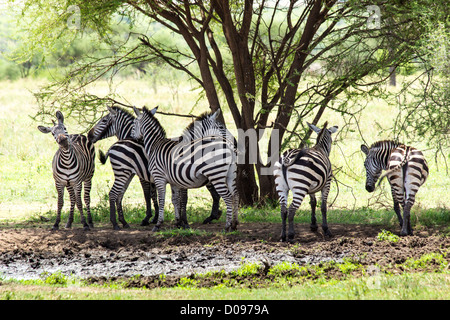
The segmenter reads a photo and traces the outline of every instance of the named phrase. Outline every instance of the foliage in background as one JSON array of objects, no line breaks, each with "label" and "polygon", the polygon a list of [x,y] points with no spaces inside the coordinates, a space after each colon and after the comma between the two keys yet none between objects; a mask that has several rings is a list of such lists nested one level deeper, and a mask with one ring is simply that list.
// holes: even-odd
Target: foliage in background
[{"label": "foliage in background", "polygon": [[[241,200],[245,205],[276,198],[273,178],[260,173],[273,163],[279,153],[271,154],[271,144],[278,139],[282,149],[310,143],[304,120],[317,124],[327,109],[341,115],[346,124],[341,130],[341,139],[349,131],[359,130],[359,116],[368,110],[359,102],[368,97],[386,99],[399,105],[399,116],[393,135],[399,139],[405,134],[428,140],[442,152],[448,139],[448,75],[441,72],[437,78],[427,63],[434,64],[434,70],[445,70],[439,62],[445,63],[446,52],[445,39],[448,28],[448,6],[446,1],[417,0],[413,1],[292,1],[288,4],[281,2],[239,0],[229,1],[86,1],[80,0],[58,1],[29,0],[20,3],[16,10],[22,27],[14,53],[18,62],[25,63],[32,57],[41,55],[43,62],[53,55],[58,62],[57,74],[52,74],[53,81],[36,94],[41,107],[38,115],[53,115],[55,109],[62,109],[88,127],[100,116],[108,103],[123,102],[115,90],[117,76],[132,71],[150,74],[161,66],[179,71],[204,91],[199,98],[207,100],[213,110],[219,107],[230,111],[237,129],[264,129],[271,137],[266,147],[258,143],[257,162],[240,165],[239,175]],[[392,95],[384,84],[395,75],[397,69],[400,74],[418,72],[426,75],[403,85],[401,93]],[[89,86],[106,77],[110,82],[110,91],[100,96],[90,93]],[[71,52],[73,43],[89,40],[89,50]],[[195,105],[185,106],[186,112],[195,110]],[[416,97],[409,102],[403,98],[411,94]],[[433,35],[432,30],[439,30],[439,35]],[[250,146],[245,141],[247,154]],[[134,105],[132,100],[124,105]]]}]

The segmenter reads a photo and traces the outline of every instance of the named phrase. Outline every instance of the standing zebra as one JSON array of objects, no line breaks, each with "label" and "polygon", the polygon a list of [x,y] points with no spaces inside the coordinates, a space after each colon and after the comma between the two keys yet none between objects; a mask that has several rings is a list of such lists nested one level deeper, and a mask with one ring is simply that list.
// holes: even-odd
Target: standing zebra
[{"label": "standing zebra", "polygon": [[[119,218],[124,227],[128,227],[123,215],[122,204],[123,196],[135,174],[137,174],[143,189],[147,207],[146,215],[140,224],[144,226],[149,224],[149,220],[152,215],[151,210],[151,198],[155,208],[155,213],[159,212],[154,183],[150,182],[151,176],[148,170],[148,157],[141,142],[131,138],[131,131],[135,117],[124,109],[117,107],[108,108],[109,114],[103,117],[89,132],[89,139],[94,142],[116,135],[119,140],[111,146],[106,155],[100,152],[100,161],[104,164],[110,158],[112,168],[115,176],[115,180],[109,194],[110,206],[110,219],[113,225],[114,229],[119,229],[116,220],[116,205]],[[224,136],[228,133],[225,127],[215,120],[220,112],[219,110],[214,113],[205,113],[195,119],[183,132],[182,136],[177,139],[181,142],[188,141],[208,135],[220,135]],[[203,221],[204,224],[220,218],[221,212],[219,209],[220,196],[210,183],[207,187],[212,196],[213,200],[211,215]],[[187,190],[185,196],[183,193],[184,209],[187,201]],[[156,223],[158,218],[157,213],[151,223]]]},{"label": "standing zebra", "polygon": [[[310,194],[310,201],[312,213],[311,220],[311,230],[316,231],[317,227],[315,214],[316,202],[315,192],[321,191],[322,201],[321,205],[322,219],[322,227],[323,231],[326,236],[332,236],[328,228],[326,215],[327,209],[327,199],[329,191],[332,174],[331,165],[329,158],[332,143],[331,134],[336,132],[338,127],[334,126],[327,129],[327,121],[322,129],[308,123],[308,126],[318,134],[316,145],[309,149],[292,149],[285,151],[278,161],[275,164],[274,172],[276,188],[279,197],[281,208],[282,227],[281,240],[286,242],[286,221],[287,215],[289,224],[288,237],[289,241],[293,240],[295,234],[294,229],[294,215],[301,204],[306,194]],[[287,211],[287,203],[289,190],[293,191],[293,200]]]},{"label": "standing zebra", "polygon": [[[130,183],[136,174],[139,178],[142,187],[146,204],[146,214],[141,223],[142,226],[149,225],[149,221],[152,215],[151,208],[151,199],[153,201],[155,212],[158,212],[158,207],[154,183],[150,182],[151,178],[148,169],[148,157],[141,143],[131,138],[131,131],[135,117],[130,113],[118,107],[108,107],[109,113],[98,121],[98,122],[88,133],[89,140],[94,143],[100,140],[108,138],[114,135],[120,140],[111,146],[106,155],[100,152],[100,161],[105,164],[109,156],[114,175],[114,183],[109,193],[110,211],[110,220],[115,230],[120,230],[116,220],[116,207],[120,221],[125,229],[129,227],[123,215],[122,202],[123,197]],[[156,223],[157,217],[152,222]]]},{"label": "standing zebra", "polygon": [[[375,189],[375,185],[383,170],[387,170],[380,180],[387,176],[390,184],[394,203],[394,210],[398,218],[401,228],[401,236],[413,234],[410,221],[410,211],[415,201],[415,196],[419,188],[427,179],[429,172],[427,162],[422,152],[412,147],[408,146],[392,141],[385,140],[376,142],[370,148],[365,145],[361,145],[361,149],[366,156],[364,164],[366,171],[366,190],[372,193]],[[403,207],[403,220],[401,214],[400,205]]]},{"label": "standing zebra", "polygon": [[[52,230],[57,230],[59,226],[64,199],[64,188],[67,187],[70,197],[71,206],[70,213],[66,228],[71,228],[73,221],[75,202],[80,212],[81,220],[85,230],[89,230],[89,227],[93,227],[92,217],[90,210],[90,196],[91,182],[95,168],[94,160],[95,156],[95,149],[93,144],[83,135],[75,134],[69,135],[64,124],[64,118],[61,112],[57,110],[56,115],[59,124],[54,123],[53,127],[38,126],[39,130],[44,133],[52,133],[56,141],[59,145],[59,150],[55,153],[52,164],[53,174],[58,195],[57,217]],[[87,224],[84,216],[81,195],[83,182],[84,184],[84,200],[86,205],[88,218]]]},{"label": "standing zebra", "polygon": [[234,143],[221,136],[209,136],[181,143],[166,138],[166,134],[159,122],[154,116],[157,108],[150,110],[144,107],[142,112],[134,108],[137,117],[134,124],[133,137],[137,139],[143,139],[145,149],[150,159],[150,171],[154,179],[159,199],[159,209],[158,222],[152,231],[158,231],[164,220],[164,208],[166,183],[170,184],[172,188],[175,211],[176,223],[180,223],[180,210],[183,210],[182,205],[183,189],[197,188],[211,183],[224,201],[227,207],[226,225],[224,230],[231,231],[236,229],[238,222],[237,216],[238,212],[238,196],[236,188],[236,161],[237,156]]}]

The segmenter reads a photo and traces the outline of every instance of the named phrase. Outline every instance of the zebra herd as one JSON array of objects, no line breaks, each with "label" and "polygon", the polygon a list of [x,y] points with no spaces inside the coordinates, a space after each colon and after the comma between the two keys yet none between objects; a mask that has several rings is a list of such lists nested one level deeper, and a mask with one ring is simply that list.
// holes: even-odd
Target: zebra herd
[{"label": "zebra herd", "polygon": [[[98,121],[86,136],[78,134],[69,134],[64,124],[64,117],[60,111],[56,112],[57,123],[53,121],[54,127],[37,126],[42,133],[52,133],[59,147],[53,158],[52,169],[58,196],[57,217],[52,230],[58,230],[65,188],[69,191],[71,207],[66,229],[72,226],[75,204],[80,212],[81,222],[85,231],[93,227],[90,205],[90,188],[95,166],[95,142],[115,135],[118,139],[105,154],[99,152],[102,164],[109,158],[114,174],[114,183],[109,193],[110,219],[114,229],[120,229],[116,219],[116,211],[123,228],[130,227],[123,216],[122,199],[135,174],[139,177],[146,203],[146,214],[140,225],[155,224],[153,231],[159,230],[164,222],[164,211],[166,184],[171,185],[176,227],[189,228],[186,213],[188,189],[206,186],[213,197],[211,214],[203,223],[208,223],[220,217],[219,200],[223,199],[226,206],[226,216],[225,231],[237,230],[239,198],[236,185],[238,145],[234,137],[217,119],[220,110],[203,114],[184,130],[182,136],[169,139],[155,115],[157,108],[149,110],[145,107],[141,110],[134,108],[135,116],[121,107],[108,107],[108,114]],[[331,236],[327,221],[327,200],[332,176],[331,163],[329,158],[332,142],[331,135],[339,130],[337,126],[327,127],[327,121],[322,128],[308,123],[309,128],[318,134],[316,143],[312,148],[286,150],[274,165],[273,175],[280,203],[282,223],[281,241],[294,240],[294,216],[307,193],[310,197],[311,211],[311,230],[317,230],[315,213],[317,201],[314,193],[321,192],[322,229],[325,236]],[[378,141],[370,146],[362,145],[361,150],[366,156],[364,164],[366,171],[366,190],[373,193],[377,181],[387,177],[391,187],[395,210],[401,227],[401,235],[412,235],[410,213],[417,191],[427,178],[429,170],[422,152],[412,147],[391,141]],[[83,185],[88,221],[84,217],[81,196]],[[293,195],[292,202],[288,208],[288,195],[291,190]],[[155,216],[150,223],[152,214],[151,205],[153,201]],[[289,226],[286,236],[286,218]],[[387,170],[382,177],[382,170]]]}]

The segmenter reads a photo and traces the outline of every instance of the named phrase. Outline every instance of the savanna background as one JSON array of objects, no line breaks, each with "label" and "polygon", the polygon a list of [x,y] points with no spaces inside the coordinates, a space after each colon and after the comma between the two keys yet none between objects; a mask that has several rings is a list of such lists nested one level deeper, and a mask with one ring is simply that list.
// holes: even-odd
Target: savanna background
[{"label": "savanna background", "polygon": [[[179,136],[192,119],[176,115],[198,115],[220,105],[224,122],[232,133],[237,134],[237,129],[266,128],[259,143],[260,160],[251,170],[253,177],[240,209],[239,223],[280,223],[279,206],[265,180],[258,180],[260,167],[267,165],[272,129],[283,123],[282,151],[288,148],[315,144],[315,135],[307,131],[306,121],[322,125],[325,121],[340,128],[334,139],[330,157],[335,175],[328,200],[328,221],[333,231],[333,224],[374,226],[380,230],[379,238],[383,238],[382,229],[398,235],[398,221],[393,211],[389,185],[385,180],[372,195],[365,191],[364,157],[359,145],[385,139],[396,139],[422,150],[429,163],[430,175],[417,194],[410,221],[423,239],[425,233],[447,240],[449,229],[450,176],[448,167],[449,155],[448,17],[443,10],[445,2],[431,5],[425,1],[413,1],[407,8],[398,3],[382,12],[387,17],[392,13],[393,21],[383,20],[378,34],[373,34],[366,22],[361,23],[368,38],[352,36],[348,42],[339,42],[340,32],[323,39],[312,49],[296,83],[291,107],[277,95],[284,82],[288,92],[296,73],[290,74],[290,64],[296,62],[295,44],[302,41],[302,27],[309,22],[300,23],[290,49],[279,51],[285,62],[267,83],[254,81],[255,90],[241,85],[252,78],[239,78],[228,37],[221,35],[221,25],[210,26],[221,49],[225,76],[229,78],[234,104],[227,90],[226,82],[210,64],[216,89],[207,88],[205,69],[177,31],[178,23],[166,21],[157,14],[141,14],[124,10],[115,1],[100,20],[94,13],[103,10],[92,1],[92,16],[87,13],[87,2],[74,2],[81,10],[81,24],[69,29],[67,16],[54,14],[68,7],[71,2],[46,4],[40,1],[25,1],[25,8],[12,1],[2,3],[0,19],[0,229],[7,230],[22,228],[49,228],[55,217],[57,196],[52,177],[51,162],[57,146],[53,138],[38,131],[36,126],[51,123],[57,108],[63,111],[69,133],[85,133],[107,111],[106,106],[118,101],[125,107],[159,106],[159,118],[169,137]],[[388,281],[385,292],[367,291],[366,274],[345,278],[343,282],[323,279],[289,287],[295,290],[305,290],[299,298],[448,298],[448,247],[444,245],[433,259],[443,265],[431,276],[421,269],[411,277],[409,269]],[[262,56],[276,53],[275,29],[281,34],[292,27],[283,17],[291,6],[276,1],[268,4],[268,12],[260,18],[266,21],[265,32],[250,43],[255,50],[252,73],[270,75],[270,66]],[[55,296],[51,281],[28,283],[4,279],[1,286],[4,298],[47,298],[88,297],[64,292],[68,286],[85,287],[76,280],[68,280],[67,275],[58,274],[57,289],[64,291]],[[91,194],[95,225],[105,229],[110,228],[108,193],[114,178],[109,162],[102,166],[97,159]],[[139,226],[145,210],[140,183],[134,178],[124,197],[125,216],[135,231],[151,232]],[[93,298],[140,298],[155,294],[160,298],[184,297],[186,288],[194,290],[196,285],[184,286],[166,296],[157,292],[125,291],[122,286],[105,285],[106,289],[86,289]],[[195,224],[194,238],[211,206],[210,195],[205,188],[189,190],[188,221]],[[346,18],[338,24],[343,32],[359,18],[338,7],[320,30],[326,30],[341,13]],[[308,225],[310,218],[309,200],[305,200],[296,216],[296,223]],[[231,1],[232,14],[237,30],[246,15],[238,13],[246,1]],[[406,45],[396,51],[387,36],[393,31]],[[269,288],[242,296],[253,298],[274,298]],[[117,139],[111,138],[96,143],[96,150],[106,151]],[[165,224],[170,228],[173,209],[168,192]],[[162,9],[187,15],[182,0],[172,8],[161,5]],[[259,270],[257,266],[243,264],[250,276]],[[436,290],[423,296],[419,294],[424,284]],[[170,237],[188,237],[193,235],[171,230]],[[346,296],[341,294],[350,288],[366,288],[363,294],[357,290]],[[66,191],[63,222],[67,215],[69,199]],[[30,293],[30,286],[37,286],[42,290],[39,295]],[[407,239],[389,240],[386,243],[409,243]],[[218,57],[213,41],[207,48]],[[202,9],[192,6],[192,13],[201,15]],[[337,288],[336,295],[326,293],[329,287]],[[236,109],[242,111],[242,120],[237,122]],[[276,234],[260,242],[275,242]],[[285,250],[296,250],[303,245],[299,243]],[[221,288],[232,298],[235,291]],[[420,12],[422,25],[414,19]],[[406,282],[397,293],[392,289]],[[293,9],[292,17],[302,19]],[[386,38],[391,46],[377,40]],[[258,89],[266,84],[268,93]],[[323,56],[321,49],[332,47]],[[306,17],[313,10],[306,6]],[[369,16],[362,6],[364,19]],[[377,241],[377,236],[371,236],[369,241]],[[254,116],[249,123],[247,113]],[[223,216],[216,224],[224,224]],[[348,0],[345,5],[357,5]],[[80,220],[75,211],[75,223]],[[318,32],[312,39],[321,38]],[[412,30],[406,22],[412,21]],[[426,261],[416,256],[416,261]],[[291,265],[285,269],[297,269]]]}]

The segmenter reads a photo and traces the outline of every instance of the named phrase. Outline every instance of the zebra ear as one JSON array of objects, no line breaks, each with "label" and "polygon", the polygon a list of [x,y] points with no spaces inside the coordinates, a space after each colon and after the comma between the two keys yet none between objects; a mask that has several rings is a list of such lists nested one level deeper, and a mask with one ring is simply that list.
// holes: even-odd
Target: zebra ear
[{"label": "zebra ear", "polygon": [[134,106],[133,105],[133,109],[137,117],[138,115],[138,118],[141,114],[141,111],[139,110]]},{"label": "zebra ear", "polygon": [[62,113],[58,110],[56,113],[56,118],[58,119],[58,123],[61,124],[65,123],[64,122],[64,117]]},{"label": "zebra ear", "polygon": [[107,106],[107,110],[113,115],[117,114],[117,110],[114,109],[114,108]]},{"label": "zebra ear", "polygon": [[335,126],[328,128],[328,130],[330,133],[334,133],[337,132],[338,128],[338,126]]},{"label": "zebra ear", "polygon": [[157,112],[158,106],[156,107],[151,110],[150,111],[150,112],[152,116]]},{"label": "zebra ear", "polygon": [[364,145],[361,145],[361,150],[364,154],[368,155],[369,153],[369,149],[366,145],[362,144]]},{"label": "zebra ear", "polygon": [[51,132],[51,128],[42,126],[38,126],[38,128],[41,132],[46,134]]},{"label": "zebra ear", "polygon": [[220,107],[219,109],[218,109],[212,114],[211,118],[212,120],[216,120],[219,115],[220,115],[221,111]]},{"label": "zebra ear", "polygon": [[307,122],[307,124],[309,127],[311,129],[317,133],[320,133],[321,129],[312,124],[311,124]]}]

